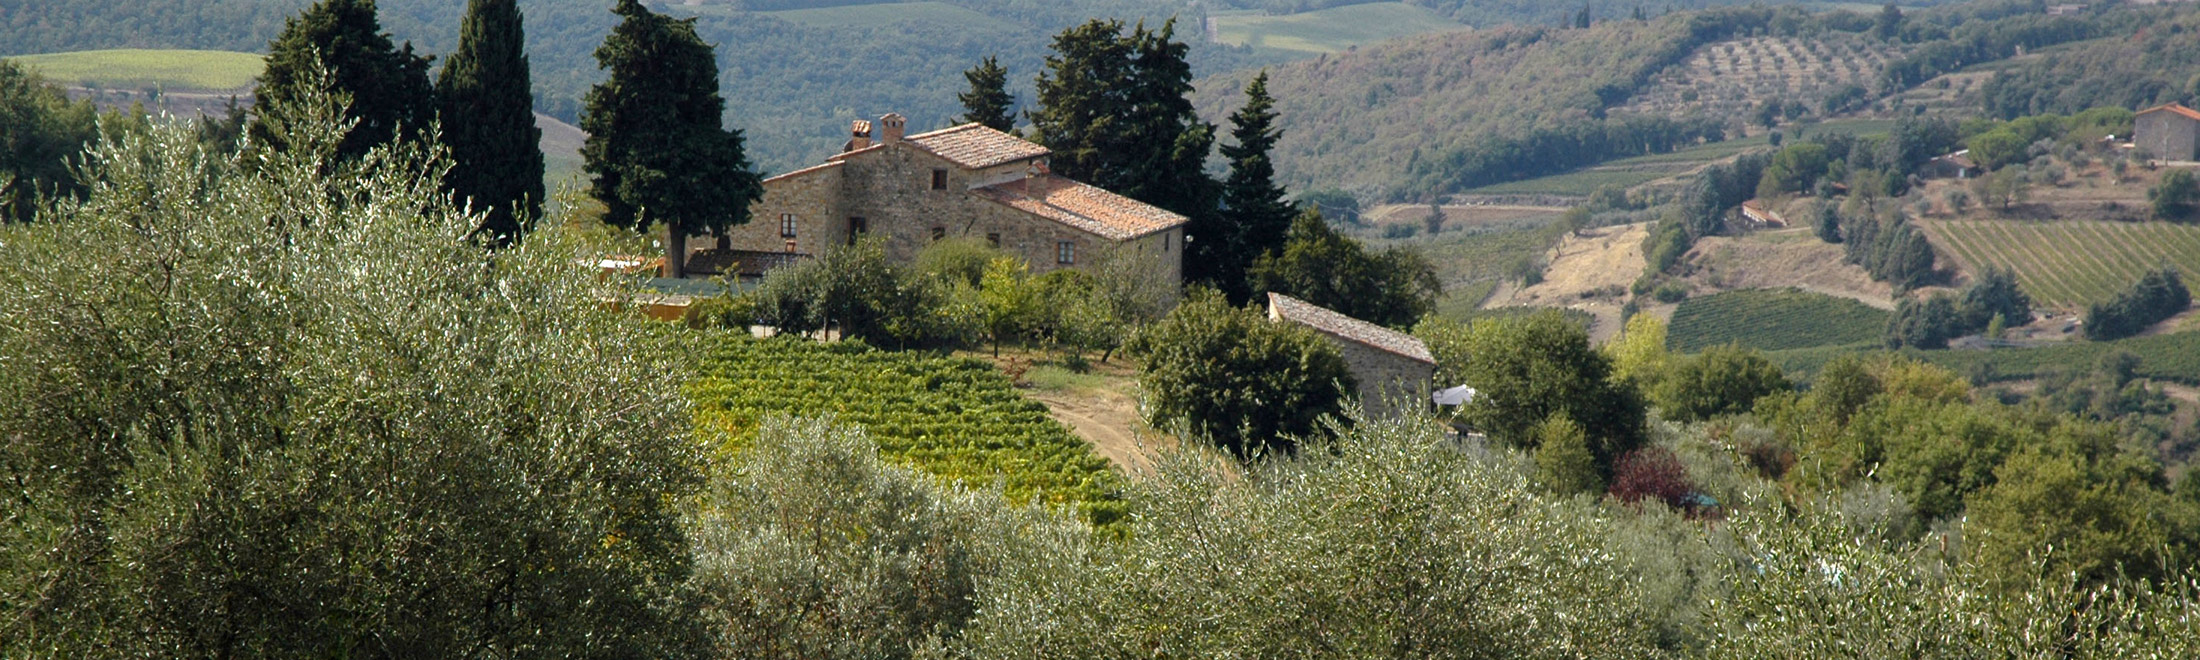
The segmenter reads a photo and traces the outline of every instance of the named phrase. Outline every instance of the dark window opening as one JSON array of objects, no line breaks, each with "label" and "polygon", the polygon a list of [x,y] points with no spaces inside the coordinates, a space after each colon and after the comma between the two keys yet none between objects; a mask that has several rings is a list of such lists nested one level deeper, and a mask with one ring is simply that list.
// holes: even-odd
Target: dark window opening
[{"label": "dark window opening", "polygon": [[1001,247],[1001,236],[997,233],[988,233],[986,236],[987,241],[989,242],[990,246],[997,249]]},{"label": "dark window opening", "polygon": [[931,239],[934,241],[938,241],[944,239],[946,235],[946,231],[944,227],[935,226],[931,228]]},{"label": "dark window opening", "polygon": [[947,170],[941,169],[932,169],[931,188],[934,190],[946,190],[948,181],[947,176]]},{"label": "dark window opening", "polygon": [[855,245],[860,235],[867,233],[868,229],[867,220],[862,217],[850,217],[848,220],[848,234],[847,245]]}]

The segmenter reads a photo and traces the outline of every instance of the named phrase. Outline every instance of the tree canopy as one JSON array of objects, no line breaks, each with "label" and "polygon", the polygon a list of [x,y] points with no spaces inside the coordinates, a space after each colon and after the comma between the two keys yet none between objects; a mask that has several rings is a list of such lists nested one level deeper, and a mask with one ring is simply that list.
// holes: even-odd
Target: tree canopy
[{"label": "tree canopy", "polygon": [[286,150],[288,132],[275,128],[284,119],[270,113],[301,106],[300,100],[321,90],[310,89],[322,79],[317,70],[325,70],[332,90],[348,99],[348,118],[357,122],[336,154],[339,159],[356,159],[375,147],[402,139],[414,139],[433,122],[436,108],[435,91],[426,77],[431,58],[414,54],[410,41],[399,48],[381,28],[374,0],[321,0],[286,22],[282,33],[269,44],[265,69],[254,92],[253,120],[248,129],[255,149]]},{"label": "tree canopy", "polygon": [[1272,322],[1255,307],[1236,308],[1212,290],[1195,290],[1184,303],[1133,339],[1132,349],[1147,360],[1139,381],[1150,399],[1151,415],[1157,424],[1180,424],[1240,457],[1295,450],[1297,440],[1316,434],[1321,417],[1339,415],[1356,384],[1336,348],[1310,330],[1296,324]]},{"label": "tree canopy", "polygon": [[1258,256],[1246,276],[1254,293],[1284,293],[1358,319],[1393,327],[1409,326],[1431,310],[1442,288],[1432,268],[1420,254],[1404,247],[1393,247],[1371,254],[1362,244],[1331,229],[1317,211],[1308,211],[1295,218],[1280,250]]},{"label": "tree canopy", "polygon": [[1275,168],[1270,153],[1280,136],[1274,102],[1267,92],[1267,77],[1263,73],[1245,87],[1245,104],[1230,117],[1233,144],[1222,145],[1220,152],[1229,162],[1229,173],[1222,187],[1222,208],[1213,231],[1200,232],[1210,242],[1202,246],[1203,258],[1220,261],[1213,269],[1219,287],[1234,300],[1242,302],[1251,298],[1250,269],[1260,256],[1284,249],[1295,208],[1285,200],[1286,190],[1274,180]]},{"label": "tree canopy", "polygon": [[957,121],[964,123],[976,123],[1004,132],[1012,131],[1015,127],[1014,96],[1007,91],[1008,71],[998,63],[997,57],[989,55],[976,66],[963,73],[969,87],[957,97],[965,111]]},{"label": "tree canopy", "polygon": [[455,196],[487,214],[479,232],[487,242],[504,245],[520,238],[540,214],[545,197],[543,178],[544,158],[539,145],[541,132],[535,125],[524,29],[516,0],[469,0],[457,52],[451,54],[439,76],[436,92],[444,142],[454,162],[445,184]]},{"label": "tree canopy", "polygon": [[692,19],[676,20],[650,11],[635,0],[623,0],[612,10],[623,19],[594,54],[608,78],[589,91],[581,127],[590,134],[581,152],[592,180],[591,194],[606,205],[605,223],[641,232],[660,226],[669,230],[664,244],[669,268],[676,277],[685,257],[685,240],[688,235],[717,234],[749,220],[749,204],[761,196],[761,184],[745,158],[741,131],[722,129],[723,106],[713,48],[697,37]]}]

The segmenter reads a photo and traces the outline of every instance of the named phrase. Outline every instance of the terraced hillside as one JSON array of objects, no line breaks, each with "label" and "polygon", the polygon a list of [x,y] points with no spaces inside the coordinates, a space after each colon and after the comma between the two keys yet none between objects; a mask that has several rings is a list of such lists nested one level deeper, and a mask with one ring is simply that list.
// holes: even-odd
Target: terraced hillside
[{"label": "terraced hillside", "polygon": [[1625,112],[1682,115],[1697,113],[1726,117],[1746,117],[1763,98],[1798,102],[1815,114],[1824,109],[1826,98],[1849,86],[1867,87],[1888,61],[1903,54],[1899,46],[1861,34],[1830,32],[1810,37],[1756,37],[1719,42],[1702,47],[1682,63],[1668,69],[1623,108]]},{"label": "terraced hillside", "polygon": [[2070,310],[2108,299],[2140,279],[2145,271],[2167,263],[2179,266],[2186,274],[2188,284],[2200,273],[2200,227],[2156,222],[2133,223],[2100,221],[1920,220],[1937,251],[1955,258],[1964,270],[1973,272],[1988,265],[2014,270],[2021,286],[2039,305]]}]

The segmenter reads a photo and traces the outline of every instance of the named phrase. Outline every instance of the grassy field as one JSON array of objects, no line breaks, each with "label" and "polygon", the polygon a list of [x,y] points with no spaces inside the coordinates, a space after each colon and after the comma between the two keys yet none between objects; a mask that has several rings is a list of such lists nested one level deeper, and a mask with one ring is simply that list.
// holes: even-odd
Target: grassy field
[{"label": "grassy field", "polygon": [[1399,1],[1352,5],[1289,15],[1268,15],[1253,11],[1223,11],[1214,13],[1213,18],[1217,40],[1224,44],[1313,53],[1342,52],[1352,47],[1404,36],[1436,31],[1467,29],[1467,27],[1421,7]]},{"label": "grassy field", "polygon": [[1932,220],[1921,222],[1937,249],[1953,257],[1967,270],[1974,272],[1989,265],[2014,270],[2021,286],[2040,306],[2077,310],[2090,303],[2108,300],[2138,280],[2146,270],[2173,263],[2184,271],[2190,287],[2200,272],[2200,226],[2094,221]]},{"label": "grassy field", "polygon": [[[1990,350],[1970,350],[1904,351],[1905,355],[1949,368],[1959,374],[1976,376],[1988,381],[2031,379],[2052,371],[2082,373],[2093,368],[2102,357],[2116,351],[2126,351],[2142,359],[2136,374],[2148,378],[2200,385],[2200,332],[2179,332],[2110,342],[2078,342],[2034,348],[2017,348]],[[1828,362],[1841,355],[1861,352],[1855,347],[1820,347],[1769,352],[1766,356],[1793,376],[1812,377]]]},{"label": "grassy field", "polygon": [[1538,257],[1555,245],[1564,230],[1547,218],[1503,226],[1442,233],[1433,238],[1422,236],[1411,239],[1370,241],[1378,247],[1397,245],[1416,250],[1426,258],[1436,272],[1444,288],[1444,295],[1438,302],[1438,315],[1459,321],[1471,315],[1507,275],[1508,269],[1522,257]]},{"label": "grassy field", "polygon": [[256,54],[220,51],[170,50],[102,50],[20,56],[8,58],[37,71],[50,80],[68,85],[124,90],[134,90],[146,88],[212,90],[233,90],[249,87],[264,68],[261,56]]},{"label": "grassy field", "polygon": [[1766,351],[1824,346],[1858,345],[1878,341],[1885,328],[1889,313],[1849,299],[1791,289],[1780,290],[1756,289],[1726,292],[1682,301],[1675,311],[1669,327],[1668,348],[1677,352],[1697,352],[1709,347],[1733,343]]}]

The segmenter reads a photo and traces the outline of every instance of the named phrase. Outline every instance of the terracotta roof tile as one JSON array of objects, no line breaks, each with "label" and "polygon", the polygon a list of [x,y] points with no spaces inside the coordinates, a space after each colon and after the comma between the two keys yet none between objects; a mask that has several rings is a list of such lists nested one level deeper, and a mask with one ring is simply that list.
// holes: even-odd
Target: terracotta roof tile
[{"label": "terracotta roof tile", "polygon": [[835,160],[826,163],[792,171],[766,178],[763,182],[769,182],[792,179],[842,166],[843,162]]},{"label": "terracotta roof tile", "polygon": [[971,194],[1088,232],[1116,240],[1129,240],[1186,224],[1186,217],[1093,186],[1051,174],[1038,176],[971,190]]},{"label": "terracotta roof tile", "polygon": [[1327,334],[1410,359],[1429,364],[1435,364],[1435,359],[1422,341],[1408,334],[1349,317],[1337,312],[1279,293],[1269,293],[1269,304],[1272,317],[1296,322]]},{"label": "terracotta roof tile", "polygon": [[2142,115],[2158,111],[2167,111],[2191,119],[2200,120],[2200,112],[2178,103],[2173,103],[2143,110],[2136,114]]},{"label": "terracotta roof tile", "polygon": [[979,124],[965,124],[956,127],[910,136],[905,140],[965,168],[978,169],[1048,155],[1050,151],[1045,147]]}]

